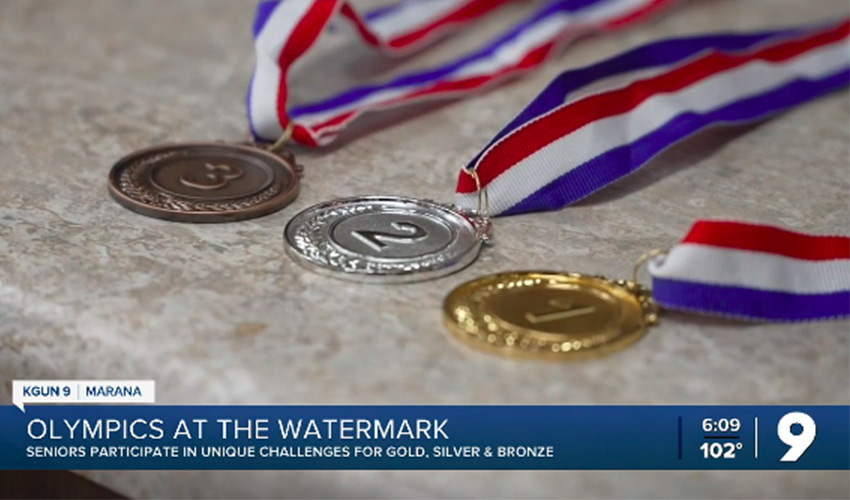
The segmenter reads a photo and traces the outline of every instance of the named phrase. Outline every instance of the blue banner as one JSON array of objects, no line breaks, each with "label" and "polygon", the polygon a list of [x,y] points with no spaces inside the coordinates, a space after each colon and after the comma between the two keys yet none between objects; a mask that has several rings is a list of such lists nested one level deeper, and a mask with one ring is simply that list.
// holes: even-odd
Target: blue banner
[{"label": "blue banner", "polygon": [[26,406],[26,413],[12,406],[0,408],[0,470],[64,469],[79,470],[119,469],[621,469],[850,469],[850,406],[838,406],[366,406]]}]

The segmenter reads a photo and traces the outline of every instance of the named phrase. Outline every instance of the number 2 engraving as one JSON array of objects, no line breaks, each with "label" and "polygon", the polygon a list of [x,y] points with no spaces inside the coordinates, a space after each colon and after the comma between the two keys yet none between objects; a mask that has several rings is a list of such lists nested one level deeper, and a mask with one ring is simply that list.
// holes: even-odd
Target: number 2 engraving
[{"label": "number 2 engraving", "polygon": [[224,164],[215,164],[207,163],[203,166],[207,171],[203,177],[204,182],[195,182],[187,175],[181,176],[180,182],[186,186],[202,190],[213,190],[220,189],[228,185],[230,181],[242,177],[243,173],[241,168]]},{"label": "number 2 engraving", "polygon": [[525,317],[530,323],[535,324],[545,323],[584,315],[593,313],[596,309],[592,306],[575,306],[573,301],[561,299],[552,299],[547,302],[554,310],[551,309],[545,312],[535,313],[526,313]]},{"label": "number 2 engraving", "polygon": [[351,232],[354,236],[375,250],[380,252],[389,245],[387,243],[408,244],[420,241],[428,236],[427,231],[421,227],[411,222],[392,222],[391,226],[402,234],[367,230],[358,230]]}]

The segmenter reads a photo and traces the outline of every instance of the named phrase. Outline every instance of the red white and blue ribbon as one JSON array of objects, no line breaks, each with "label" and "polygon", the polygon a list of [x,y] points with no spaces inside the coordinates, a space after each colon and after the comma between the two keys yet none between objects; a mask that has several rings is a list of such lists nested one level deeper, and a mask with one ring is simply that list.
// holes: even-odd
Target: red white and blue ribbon
[{"label": "red white and blue ribbon", "polygon": [[591,31],[615,29],[645,18],[679,0],[550,0],[538,10],[477,50],[437,67],[399,76],[388,81],[356,87],[317,102],[292,105],[287,85],[287,77],[294,63],[313,46],[332,20],[339,14],[351,21],[364,41],[388,54],[408,53],[476,20],[511,0],[408,0],[365,16],[358,14],[349,2],[342,0],[277,0],[262,2],[258,9],[254,27],[256,54],[256,65],[248,95],[248,114],[252,132],[257,139],[275,141],[291,128],[293,139],[302,146],[328,145],[349,124],[364,113],[396,107],[426,100],[457,98],[479,92],[508,78],[517,76],[538,67],[567,43]]},{"label": "red white and blue ribbon", "polygon": [[[706,128],[723,125],[737,125],[762,120],[850,84],[850,24],[846,21],[826,26],[749,34],[724,34],[672,39],[648,44],[608,60],[561,74],[469,163],[468,169],[476,170],[482,184],[488,188],[492,215],[559,209],[580,200],[640,168],[664,150]],[[472,209],[477,205],[476,185],[471,176],[461,171],[457,189],[459,205]]]},{"label": "red white and blue ribbon", "polygon": [[767,226],[722,221],[698,221],[687,236],[664,257],[650,262],[649,269],[652,279],[652,294],[657,303],[668,309],[704,313],[751,320],[792,322],[850,317],[850,238],[842,236],[813,236]]}]

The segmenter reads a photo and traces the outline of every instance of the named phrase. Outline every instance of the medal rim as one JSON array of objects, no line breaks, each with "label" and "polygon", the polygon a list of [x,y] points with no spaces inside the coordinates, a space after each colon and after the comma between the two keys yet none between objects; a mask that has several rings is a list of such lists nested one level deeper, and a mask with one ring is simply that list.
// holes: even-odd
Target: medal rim
[{"label": "medal rim", "polygon": [[[600,358],[624,349],[642,339],[654,323],[655,305],[650,297],[649,304],[644,304],[636,294],[619,283],[604,277],[559,271],[521,270],[490,274],[462,283],[450,291],[444,299],[442,310],[443,322],[454,340],[478,351],[510,358],[543,360],[557,362]],[[569,351],[534,350],[517,346],[495,345],[482,339],[462,326],[455,318],[453,312],[458,304],[455,297],[469,288],[474,289],[475,285],[511,278],[518,279],[523,276],[542,275],[557,276],[580,286],[587,283],[593,283],[595,288],[603,288],[622,305],[632,308],[638,320],[636,326],[598,345]],[[522,328],[526,336],[533,339],[552,338],[558,334]],[[518,333],[505,327],[490,333],[505,335],[509,333]],[[463,296],[468,297],[470,292],[465,292]],[[462,302],[470,302],[468,298]],[[623,301],[624,296],[629,298]],[[594,336],[590,334],[587,338]]]},{"label": "medal rim", "polygon": [[[108,189],[111,196],[118,204],[135,213],[152,218],[176,222],[199,223],[225,223],[253,219],[274,213],[284,208],[297,198],[300,190],[300,181],[297,167],[281,156],[252,146],[222,142],[181,142],[157,144],[136,150],[122,157],[113,164],[108,175]],[[248,208],[228,211],[194,211],[190,212],[166,209],[143,203],[129,196],[120,189],[119,177],[124,168],[131,162],[151,154],[182,148],[214,148],[235,150],[267,160],[275,178],[271,183],[280,182],[281,186],[280,192],[271,198]],[[275,172],[274,164],[281,166],[289,175],[290,182]],[[162,193],[173,196],[173,194],[163,190]]]},{"label": "medal rim", "polygon": [[[390,195],[363,195],[339,198],[318,203],[308,207],[298,213],[288,221],[283,232],[284,245],[287,255],[300,266],[312,272],[344,281],[369,284],[401,284],[432,280],[459,272],[472,264],[479,257],[484,241],[477,236],[476,227],[471,217],[459,209],[430,200]],[[326,266],[312,260],[299,251],[293,239],[294,228],[304,222],[304,217],[311,212],[318,212],[334,206],[355,203],[379,203],[386,202],[420,205],[433,210],[451,213],[466,224],[471,233],[475,235],[473,244],[456,257],[435,267],[390,273],[375,273],[361,272]],[[396,259],[382,259],[378,257],[369,257],[375,261],[391,261]],[[450,229],[455,229],[449,224]]]}]

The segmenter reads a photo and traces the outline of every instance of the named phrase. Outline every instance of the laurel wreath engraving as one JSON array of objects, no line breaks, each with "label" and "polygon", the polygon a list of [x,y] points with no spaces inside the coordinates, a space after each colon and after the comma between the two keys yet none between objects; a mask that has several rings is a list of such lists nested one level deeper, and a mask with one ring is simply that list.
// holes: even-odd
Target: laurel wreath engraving
[{"label": "laurel wreath engraving", "polygon": [[150,166],[161,161],[180,154],[179,150],[142,157],[126,166],[119,175],[118,184],[120,191],[135,201],[156,208],[189,213],[196,212],[224,212],[239,211],[257,205],[275,197],[280,193],[281,187],[279,183],[272,183],[268,188],[247,197],[218,201],[207,201],[182,198],[163,192],[151,185],[147,175]]}]

